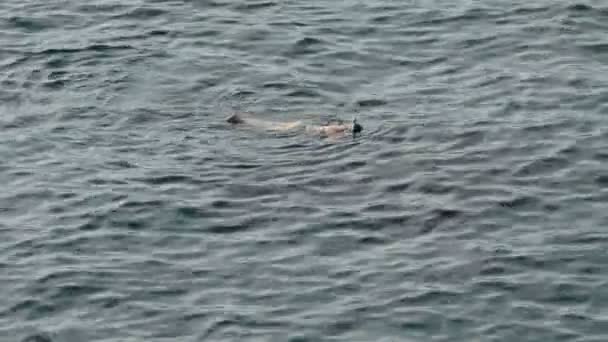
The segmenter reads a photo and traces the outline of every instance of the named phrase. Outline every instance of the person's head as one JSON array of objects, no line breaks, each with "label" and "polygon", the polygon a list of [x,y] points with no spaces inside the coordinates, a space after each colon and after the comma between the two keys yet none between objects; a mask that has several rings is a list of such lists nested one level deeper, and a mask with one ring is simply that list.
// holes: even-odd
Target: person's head
[{"label": "person's head", "polygon": [[234,113],[226,119],[227,122],[233,124],[240,124],[244,122],[244,121],[239,114],[235,113]]},{"label": "person's head", "polygon": [[355,134],[361,132],[363,129],[362,125],[359,124],[356,119],[353,119],[352,131],[354,135]]}]

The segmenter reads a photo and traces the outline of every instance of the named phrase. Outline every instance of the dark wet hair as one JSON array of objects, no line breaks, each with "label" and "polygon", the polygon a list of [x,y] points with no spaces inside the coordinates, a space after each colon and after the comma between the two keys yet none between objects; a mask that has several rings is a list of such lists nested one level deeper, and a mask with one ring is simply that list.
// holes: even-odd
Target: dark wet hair
[{"label": "dark wet hair", "polygon": [[355,134],[361,132],[363,129],[362,125],[358,124],[356,119],[353,119],[353,125],[352,130],[354,135]]},{"label": "dark wet hair", "polygon": [[242,118],[237,114],[235,113],[226,119],[227,122],[233,124],[240,124],[244,122]]}]

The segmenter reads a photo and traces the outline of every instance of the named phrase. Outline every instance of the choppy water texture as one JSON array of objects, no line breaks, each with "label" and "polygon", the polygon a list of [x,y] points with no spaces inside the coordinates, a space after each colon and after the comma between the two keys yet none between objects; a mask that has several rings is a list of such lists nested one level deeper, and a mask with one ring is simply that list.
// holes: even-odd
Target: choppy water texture
[{"label": "choppy water texture", "polygon": [[[3,0],[0,11],[0,341],[86,341],[608,341],[608,116],[608,7],[603,1],[365,1],[107,0],[81,1]],[[228,127],[223,118],[243,109],[265,119],[318,121],[356,116],[365,127],[362,137],[331,140],[297,134],[279,134]]]}]

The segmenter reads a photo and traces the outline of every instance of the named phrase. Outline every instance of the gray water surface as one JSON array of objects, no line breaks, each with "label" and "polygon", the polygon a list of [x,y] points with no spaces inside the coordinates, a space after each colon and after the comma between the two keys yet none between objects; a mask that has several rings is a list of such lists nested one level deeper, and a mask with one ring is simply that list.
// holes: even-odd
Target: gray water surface
[{"label": "gray water surface", "polygon": [[[83,341],[556,341],[608,341],[608,6],[602,1],[320,1],[4,0],[0,5],[0,289],[0,341],[46,342]],[[262,119],[319,123],[329,119],[358,117],[365,128],[361,136],[330,140],[302,134],[272,133],[228,126],[223,119],[235,111],[249,111]]]}]

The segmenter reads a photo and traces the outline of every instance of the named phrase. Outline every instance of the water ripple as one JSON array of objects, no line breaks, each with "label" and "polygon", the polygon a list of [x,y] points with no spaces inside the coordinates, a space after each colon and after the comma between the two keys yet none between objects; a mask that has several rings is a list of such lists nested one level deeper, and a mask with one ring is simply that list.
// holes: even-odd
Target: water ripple
[{"label": "water ripple", "polygon": [[[0,276],[8,284],[0,289],[0,333],[23,342],[73,341],[257,340],[317,341],[422,340],[450,341],[491,340],[604,341],[606,337],[603,314],[606,298],[606,206],[608,179],[605,124],[606,100],[606,6],[596,1],[563,3],[433,2],[410,4],[385,3],[262,1],[143,1],[125,4],[107,0],[56,3],[33,1],[0,3],[3,35],[0,39],[0,114],[0,180],[5,185],[0,196]],[[243,110],[266,119],[318,124],[330,119],[356,117],[365,127],[361,136],[327,139],[296,133],[276,134],[228,126],[224,117]]]}]

